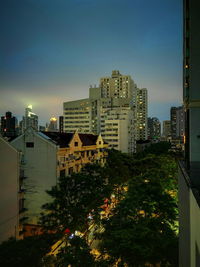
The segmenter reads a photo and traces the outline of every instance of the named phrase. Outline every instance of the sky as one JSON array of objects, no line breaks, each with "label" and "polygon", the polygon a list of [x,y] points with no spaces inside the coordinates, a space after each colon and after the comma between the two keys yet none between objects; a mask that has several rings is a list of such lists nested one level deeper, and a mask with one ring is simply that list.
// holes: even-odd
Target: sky
[{"label": "sky", "polygon": [[171,106],[178,106],[182,104],[182,0],[51,0],[2,0],[0,11],[0,30],[1,34],[0,49],[0,116],[9,110],[20,120],[24,114],[25,106],[33,104],[33,110],[39,117],[40,126],[49,121],[50,117],[62,115],[63,102],[89,97],[89,85],[98,85],[101,77],[110,76],[113,70],[118,70],[125,75],[130,75],[139,88],[148,88],[148,116],[157,117],[162,121],[169,119]]}]

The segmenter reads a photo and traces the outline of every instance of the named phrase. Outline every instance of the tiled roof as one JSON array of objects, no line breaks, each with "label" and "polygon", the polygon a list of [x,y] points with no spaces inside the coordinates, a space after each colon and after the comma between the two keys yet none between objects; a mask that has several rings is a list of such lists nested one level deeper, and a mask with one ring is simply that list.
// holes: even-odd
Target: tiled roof
[{"label": "tiled roof", "polygon": [[[75,133],[68,133],[50,132],[43,132],[41,133],[47,136],[52,140],[58,145],[62,148],[67,147],[68,147],[71,140],[74,134]],[[85,146],[96,145],[96,140],[97,142],[98,135],[88,134],[86,134],[78,133],[80,139],[84,147]]]},{"label": "tiled roof", "polygon": [[98,137],[97,135],[89,134],[85,134],[79,133],[79,135],[80,139],[83,144],[83,146],[96,145],[96,142]]},{"label": "tiled roof", "polygon": [[61,147],[59,148],[69,147],[69,144],[73,136],[73,133],[68,133],[52,132],[48,132],[42,131],[42,135],[43,134],[47,136],[52,140],[58,145]]}]

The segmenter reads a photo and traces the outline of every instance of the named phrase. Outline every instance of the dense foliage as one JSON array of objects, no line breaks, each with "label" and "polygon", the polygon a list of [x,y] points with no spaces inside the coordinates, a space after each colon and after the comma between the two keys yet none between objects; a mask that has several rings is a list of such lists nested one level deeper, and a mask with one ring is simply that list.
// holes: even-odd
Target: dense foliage
[{"label": "dense foliage", "polygon": [[114,216],[110,217],[109,220],[103,220],[105,231],[97,237],[102,240],[101,245],[102,254],[109,254],[114,261],[120,260],[121,264],[125,263],[129,266],[145,266],[146,263],[154,264],[159,263],[163,266],[177,266],[177,246],[176,221],[177,215],[176,192],[176,181],[173,176],[176,170],[176,166],[173,159],[169,156],[160,156],[159,158],[150,155],[142,161],[149,159],[149,166],[141,171],[140,175],[134,176],[128,181],[128,191],[124,199],[117,206],[114,212]]}]

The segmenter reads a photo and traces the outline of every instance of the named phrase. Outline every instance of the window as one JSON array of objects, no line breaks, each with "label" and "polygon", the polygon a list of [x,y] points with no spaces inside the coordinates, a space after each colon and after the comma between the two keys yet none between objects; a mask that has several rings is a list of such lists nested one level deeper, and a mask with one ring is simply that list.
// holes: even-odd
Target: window
[{"label": "window", "polygon": [[101,141],[99,141],[99,145],[101,145]]},{"label": "window", "polygon": [[74,146],[78,146],[78,142],[74,142]]},{"label": "window", "polygon": [[35,147],[34,146],[34,143],[32,142],[26,142],[26,147],[31,148]]}]

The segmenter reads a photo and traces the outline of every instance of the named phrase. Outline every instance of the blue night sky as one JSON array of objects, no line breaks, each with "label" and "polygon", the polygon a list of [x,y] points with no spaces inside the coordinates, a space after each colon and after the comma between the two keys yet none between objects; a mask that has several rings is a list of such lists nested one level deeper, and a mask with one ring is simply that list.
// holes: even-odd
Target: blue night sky
[{"label": "blue night sky", "polygon": [[111,75],[112,69],[118,69],[123,74],[131,75],[139,88],[147,88],[149,97],[149,116],[155,116],[162,120],[169,119],[169,110],[171,106],[181,105],[182,101],[182,0],[39,0],[2,0],[0,11],[0,29],[1,33],[0,50],[0,116],[9,110],[20,119],[24,112],[24,108],[29,104],[33,104],[33,110],[39,117],[41,125],[47,122],[52,115],[57,116],[62,115],[62,105],[64,101],[88,98],[89,85],[99,84],[100,77]]}]

